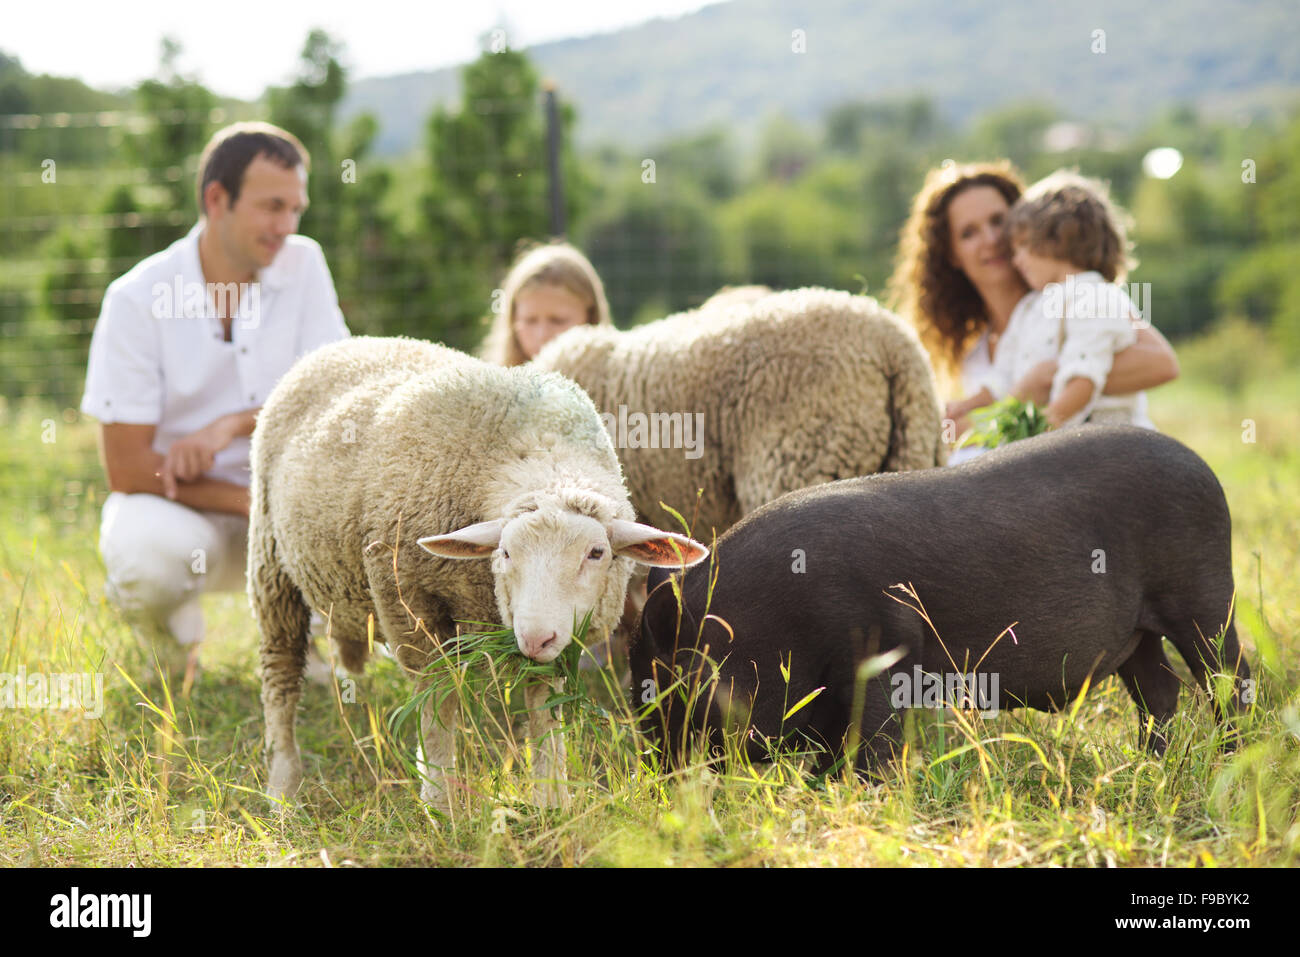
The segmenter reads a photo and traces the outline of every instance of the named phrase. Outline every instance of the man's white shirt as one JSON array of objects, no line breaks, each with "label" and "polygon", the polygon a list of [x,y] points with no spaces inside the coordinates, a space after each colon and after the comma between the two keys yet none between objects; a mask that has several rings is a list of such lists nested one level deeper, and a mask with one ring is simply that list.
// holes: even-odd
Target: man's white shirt
[{"label": "man's white shirt", "polygon": [[[261,406],[275,385],[297,359],[318,347],[349,336],[323,252],[314,240],[291,234],[271,265],[259,271],[256,287],[243,287],[238,311],[232,312],[230,343],[224,340],[223,323],[212,306],[198,256],[201,221],[184,237],[142,262],[108,286],[92,339],[82,411],[104,422],[157,425],[152,448],[163,455],[175,440],[197,431],[221,416]],[[216,455],[209,477],[244,485],[249,483],[249,437],[241,436]]]}]

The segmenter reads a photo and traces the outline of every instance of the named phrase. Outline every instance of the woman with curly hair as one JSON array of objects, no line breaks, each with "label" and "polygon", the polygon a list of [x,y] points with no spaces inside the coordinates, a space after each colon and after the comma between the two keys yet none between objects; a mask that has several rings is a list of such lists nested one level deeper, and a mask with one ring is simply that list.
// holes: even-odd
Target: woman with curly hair
[{"label": "woman with curly hair", "polygon": [[548,341],[571,327],[583,324],[608,325],[612,321],[602,282],[589,260],[573,246],[560,241],[528,248],[516,259],[503,284],[499,311],[480,351],[481,358],[505,366],[520,365],[532,359]]},{"label": "woman with curly hair", "polygon": [[[1013,265],[1004,226],[1011,208],[1026,188],[1015,166],[1004,160],[996,163],[950,164],[931,170],[915,200],[901,236],[897,265],[889,284],[889,305],[913,323],[928,351],[945,394],[956,397],[978,391],[978,382],[987,374],[1014,309],[1031,288]],[[1107,396],[1133,393],[1168,382],[1178,375],[1177,359],[1165,338],[1149,326],[1138,331],[1136,343],[1116,354],[1103,391]],[[1057,368],[1056,359],[1046,359],[1026,374],[1014,391],[1043,405],[1047,402]],[[959,435],[968,426],[964,416],[949,415]],[[948,405],[949,413],[961,410],[954,398]],[[949,462],[966,457],[957,452]]]}]

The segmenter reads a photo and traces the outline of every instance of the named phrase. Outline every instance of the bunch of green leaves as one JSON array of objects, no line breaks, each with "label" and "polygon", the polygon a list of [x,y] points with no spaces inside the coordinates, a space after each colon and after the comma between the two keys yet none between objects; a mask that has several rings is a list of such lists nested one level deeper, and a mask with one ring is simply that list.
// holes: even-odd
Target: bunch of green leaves
[{"label": "bunch of green leaves", "polygon": [[973,410],[970,415],[973,425],[962,437],[956,448],[979,446],[991,449],[1007,443],[1040,434],[1048,430],[1049,424],[1042,408],[1031,401],[1022,401],[1013,396],[1008,396],[989,405]]}]

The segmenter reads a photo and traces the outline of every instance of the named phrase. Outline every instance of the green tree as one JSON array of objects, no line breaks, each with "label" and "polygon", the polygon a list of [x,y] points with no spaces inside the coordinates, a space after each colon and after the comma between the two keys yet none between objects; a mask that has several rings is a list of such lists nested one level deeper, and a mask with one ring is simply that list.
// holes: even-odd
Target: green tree
[{"label": "green tree", "polygon": [[166,245],[183,234],[198,215],[195,181],[198,157],[210,134],[210,118],[217,99],[212,93],[192,78],[182,75],[177,68],[177,61],[182,51],[181,45],[169,36],[161,40],[158,76],[141,82],[135,92],[136,106],[149,125],[145,132],[129,138],[129,157],[147,173],[145,208],[188,214],[163,231],[170,236],[162,245]]},{"label": "green tree", "polygon": [[734,281],[759,283],[780,289],[811,285],[837,285],[837,278],[832,261],[834,257],[837,211],[805,184],[800,187],[769,183],[738,197],[718,213],[727,237],[727,273]]},{"label": "green tree", "polygon": [[382,209],[393,183],[392,173],[373,158],[372,149],[379,127],[371,114],[358,115],[343,129],[338,124],[338,107],[346,91],[347,72],[341,61],[345,46],[321,29],[310,31],[299,57],[297,74],[291,86],[268,90],[270,121],[297,136],[311,155],[310,204],[300,223],[300,231],[321,243],[346,320],[353,331],[374,334],[426,333],[426,324],[412,320],[421,312],[412,299],[423,289],[418,256],[427,249],[402,233],[394,217]]},{"label": "green tree", "polygon": [[657,168],[656,178],[663,177],[665,182],[692,182],[712,201],[726,200],[736,193],[740,184],[728,134],[724,129],[715,129],[671,140],[647,152],[647,156],[654,158]]},{"label": "green tree", "polygon": [[300,223],[300,230],[320,242],[330,260],[330,253],[341,252],[343,237],[340,230],[345,192],[335,128],[337,109],[346,89],[346,71],[339,59],[343,50],[342,44],[320,29],[312,29],[299,56],[298,74],[290,87],[269,89],[267,95],[270,122],[294,134],[309,152],[313,171],[310,190],[311,205]]},{"label": "green tree", "polygon": [[901,140],[914,150],[920,144],[932,142],[941,130],[941,124],[933,103],[928,97],[918,96],[905,99],[884,101],[849,101],[831,109],[825,119],[825,147],[832,152],[853,155],[865,154],[881,142]]},{"label": "green tree", "polygon": [[1257,156],[1240,159],[1240,169],[1230,164],[1224,176],[1242,204],[1250,208],[1252,221],[1259,224],[1260,233],[1257,245],[1222,275],[1215,294],[1220,309],[1270,325],[1290,356],[1300,358],[1300,274],[1295,265],[1300,262],[1300,172],[1294,160],[1300,153],[1300,114],[1296,114],[1279,136],[1273,138]]},{"label": "green tree", "polygon": [[788,117],[776,114],[767,120],[759,135],[758,158],[758,175],[760,179],[787,182],[796,178],[813,162],[816,152],[815,140],[809,131]]},{"label": "green tree", "polygon": [[970,140],[971,156],[1006,157],[1022,169],[1030,169],[1031,161],[1043,150],[1043,135],[1057,118],[1057,110],[1046,104],[1030,102],[1011,105],[986,114],[975,123]]},{"label": "green tree", "polygon": [[31,95],[26,83],[27,74],[17,57],[10,57],[0,51],[0,114],[23,114],[31,112]]},{"label": "green tree", "polygon": [[[551,230],[545,123],[536,72],[524,53],[506,48],[496,53],[486,52],[462,71],[462,99],[458,109],[436,108],[427,127],[428,176],[423,202],[423,233],[435,258],[425,266],[433,273],[428,286],[430,315],[441,318],[442,327],[428,330],[454,345],[467,347],[480,337],[492,290],[515,255],[521,239],[545,239]],[[572,230],[581,212],[582,180],[568,144],[575,114],[567,104],[561,108],[561,136],[567,154],[563,171],[566,220]]]},{"label": "green tree", "polygon": [[604,283],[612,314],[621,326],[641,319],[656,318],[700,303],[724,284],[722,239],[713,209],[694,184],[669,181],[642,182],[640,164],[629,159],[622,189],[604,209],[594,212],[581,241]]},{"label": "green tree", "polygon": [[73,402],[81,383],[92,330],[107,283],[102,260],[97,259],[98,237],[65,227],[47,241],[43,260],[45,269],[40,288],[41,313],[33,316],[23,330],[22,345],[28,352],[28,361],[43,368],[45,373],[40,381],[29,382],[24,390],[50,396],[61,402]]}]

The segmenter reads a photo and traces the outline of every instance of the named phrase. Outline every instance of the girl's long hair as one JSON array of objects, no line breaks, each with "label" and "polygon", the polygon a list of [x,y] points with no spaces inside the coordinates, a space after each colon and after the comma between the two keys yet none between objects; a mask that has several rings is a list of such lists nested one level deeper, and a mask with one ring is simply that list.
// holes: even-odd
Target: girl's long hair
[{"label": "girl's long hair", "polygon": [[520,345],[514,326],[515,305],[519,294],[532,285],[554,285],[564,288],[587,304],[587,324],[600,325],[611,324],[610,312],[602,282],[589,260],[576,248],[564,242],[527,245],[513,264],[503,283],[499,310],[492,320],[491,327],[479,351],[480,356],[487,361],[506,366],[520,365],[530,360]]}]

